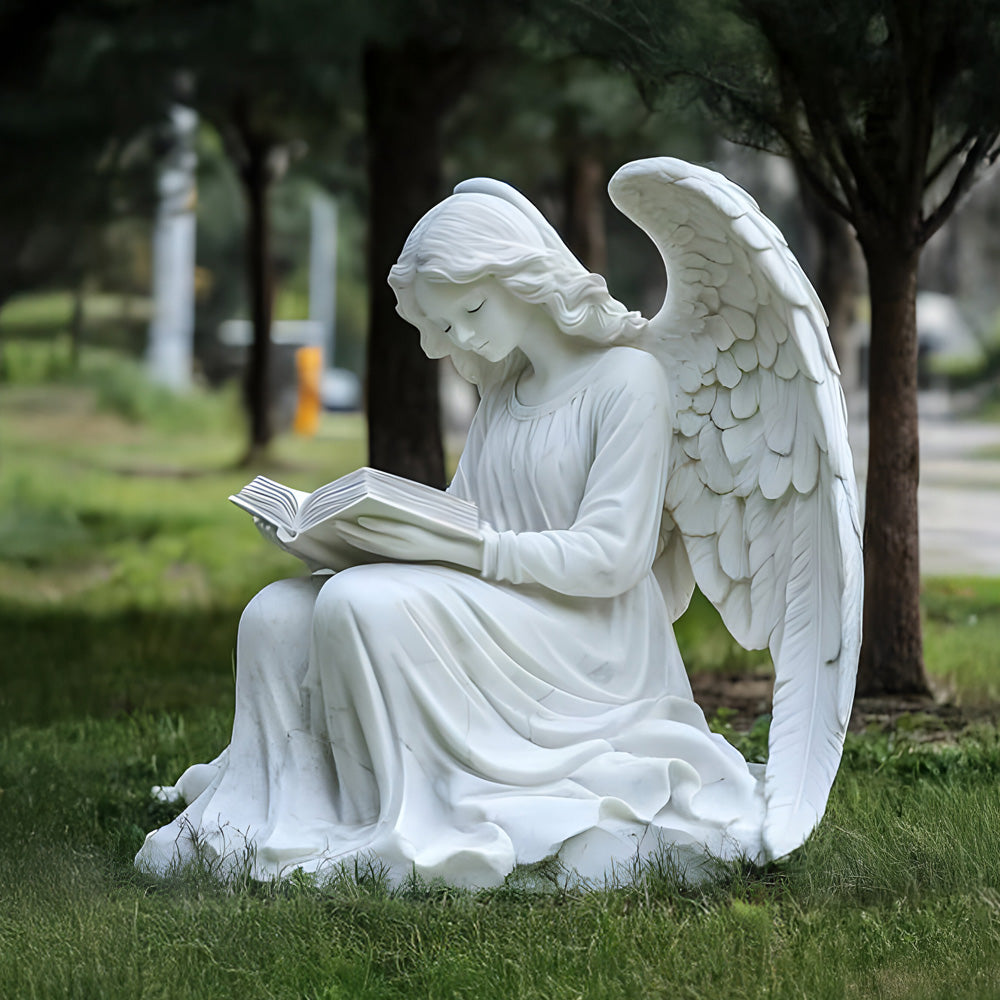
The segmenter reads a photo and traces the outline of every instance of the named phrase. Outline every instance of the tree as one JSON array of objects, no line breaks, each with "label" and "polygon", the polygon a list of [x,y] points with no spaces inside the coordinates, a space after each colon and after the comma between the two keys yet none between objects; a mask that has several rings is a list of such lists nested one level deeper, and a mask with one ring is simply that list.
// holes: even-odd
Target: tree
[{"label": "tree", "polygon": [[457,42],[436,44],[418,35],[396,44],[376,43],[368,46],[364,65],[369,213],[369,315],[367,401],[370,465],[422,482],[443,487],[445,475],[439,420],[438,371],[422,353],[418,337],[395,313],[395,298],[385,279],[413,225],[443,194],[441,135],[446,114],[462,90],[473,67],[473,53]]},{"label": "tree", "polygon": [[71,7],[60,0],[30,3],[19,0],[0,1],[0,146],[3,150],[0,186],[0,306],[12,295],[42,284],[57,275],[75,277],[85,266],[80,249],[86,233],[114,217],[129,174],[137,183],[127,188],[131,202],[151,177],[150,161],[130,155],[134,169],[127,173],[122,166],[139,123],[147,125],[155,120],[154,108],[141,93],[119,87],[106,58],[108,40],[121,14],[114,5],[95,0],[83,0]]},{"label": "tree", "polygon": [[367,394],[370,464],[437,485],[445,478],[438,413],[437,368],[426,361],[412,332],[395,314],[393,297],[384,279],[412,225],[442,194],[440,138],[444,120],[475,70],[509,34],[510,7],[500,2],[377,0],[363,8],[317,0],[176,0],[142,0],[126,45],[136,72],[188,70],[194,83],[191,102],[220,132],[243,185],[247,207],[247,261],[254,334],[248,377],[251,424],[249,459],[266,448],[271,436],[268,399],[269,333],[272,308],[269,189],[292,155],[307,148],[345,156],[363,114],[368,186],[370,313]]},{"label": "tree", "polygon": [[[368,176],[370,316],[368,351],[368,385],[369,461],[377,467],[439,486],[445,479],[438,410],[438,370],[423,355],[413,331],[395,313],[395,299],[385,279],[414,223],[444,195],[443,136],[454,108],[486,68],[517,47],[523,27],[518,5],[498,0],[380,0],[371,6],[377,15],[364,52],[364,80]],[[485,129],[495,128],[495,122],[480,122]]]},{"label": "tree", "polygon": [[242,187],[246,209],[245,262],[253,334],[246,376],[249,439],[245,462],[251,463],[265,453],[273,436],[270,391],[270,336],[273,308],[270,197],[273,184],[283,175],[292,160],[301,155],[330,155],[331,146],[344,142],[357,115],[356,73],[365,17],[346,6],[318,0],[255,0],[249,4],[241,0],[140,0],[115,41],[121,76],[159,93],[164,104],[178,97],[193,105],[217,130]]},{"label": "tree", "polygon": [[864,630],[858,693],[926,694],[919,602],[916,278],[921,249],[948,218],[978,175],[1000,154],[1000,91],[994,80],[1000,56],[1000,1],[990,0],[714,0],[700,4],[646,0],[572,0],[555,13],[560,29],[579,45],[629,66],[650,96],[677,85],[696,97],[732,139],[789,156],[818,199],[853,226],[867,264],[872,321],[869,386],[870,437],[864,534],[866,575]]}]

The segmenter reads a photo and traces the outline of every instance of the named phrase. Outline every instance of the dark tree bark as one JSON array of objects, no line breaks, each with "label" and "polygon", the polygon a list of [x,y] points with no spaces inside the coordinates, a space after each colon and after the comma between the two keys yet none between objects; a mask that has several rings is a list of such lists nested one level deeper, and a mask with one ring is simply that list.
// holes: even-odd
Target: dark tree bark
[{"label": "dark tree bark", "polygon": [[859,696],[891,694],[928,695],[929,691],[923,661],[919,597],[920,585],[918,520],[919,446],[917,399],[917,342],[915,301],[919,246],[907,249],[899,239],[866,239],[862,234],[861,241],[868,268],[872,317],[869,374],[869,450],[864,521],[865,587],[863,638],[857,688]]},{"label": "dark tree bark", "polygon": [[239,171],[247,206],[246,255],[253,334],[245,377],[245,397],[249,418],[249,442],[244,464],[251,464],[266,452],[274,434],[271,410],[270,371],[273,294],[273,278],[270,250],[270,218],[268,201],[271,178],[269,164],[270,144],[243,134],[243,154]]},{"label": "dark tree bark", "polygon": [[565,222],[567,245],[590,271],[601,274],[605,273],[607,268],[607,252],[606,229],[603,208],[606,195],[607,178],[601,158],[593,150],[579,149],[569,154],[564,176]]},{"label": "dark tree bark", "polygon": [[835,355],[840,365],[845,389],[854,389],[858,383],[858,346],[852,333],[856,319],[855,300],[862,285],[856,240],[852,229],[845,219],[826,205],[799,173],[799,187],[804,208],[815,234],[815,249],[812,280],[829,318],[829,335]]},{"label": "dark tree bark", "polygon": [[441,142],[442,119],[459,95],[469,59],[461,50],[433,48],[425,43],[414,42],[399,48],[372,47],[366,52],[364,72],[368,138],[370,320],[368,346],[367,405],[369,436],[369,462],[372,466],[439,487],[446,481],[439,414],[438,369],[421,351],[417,331],[395,313],[395,297],[385,281],[412,226],[442,197]]}]

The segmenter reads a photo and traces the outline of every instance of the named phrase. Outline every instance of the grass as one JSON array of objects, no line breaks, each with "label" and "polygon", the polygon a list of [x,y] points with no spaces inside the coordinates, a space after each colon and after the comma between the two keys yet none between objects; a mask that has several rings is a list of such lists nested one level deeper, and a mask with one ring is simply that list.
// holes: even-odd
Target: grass
[{"label": "grass", "polygon": [[73,356],[70,333],[76,323],[76,334],[91,347],[101,345],[136,354],[144,350],[151,313],[151,300],[145,297],[114,293],[88,293],[83,296],[81,312],[77,315],[74,295],[68,291],[45,291],[15,297],[0,307],[0,377],[7,379],[32,375],[53,378],[61,377],[72,364]]},{"label": "grass", "polygon": [[[36,723],[88,714],[100,717],[142,708],[178,710],[194,704],[229,705],[232,692],[231,655],[239,612],[252,595],[270,580],[300,572],[299,562],[262,542],[248,518],[225,500],[257,472],[268,472],[302,488],[314,487],[364,462],[360,418],[328,414],[316,439],[280,439],[271,466],[245,470],[234,466],[243,444],[236,397],[196,395],[183,403],[159,395],[133,366],[100,354],[73,380],[43,385],[4,385],[0,391],[0,625],[4,638],[4,667],[0,674],[0,730],[19,721]],[[104,397],[95,372],[124,387],[115,406]],[[140,406],[120,402],[125,393],[148,401]]]},{"label": "grass", "polygon": [[[49,333],[69,324],[74,310],[74,297],[72,291],[43,291],[16,296],[5,304],[0,315],[0,330],[33,328]],[[117,294],[87,293],[84,297],[83,308],[85,318],[89,320],[107,319],[125,315],[149,321],[152,306],[150,298]]]},{"label": "grass", "polygon": [[760,872],[730,865],[702,887],[687,886],[668,868],[647,870],[630,884],[591,893],[552,886],[542,893],[513,880],[500,889],[470,893],[417,884],[393,892],[372,872],[322,887],[301,879],[279,884],[220,884],[195,875],[156,883],[131,870],[131,858],[145,830],[169,815],[147,797],[148,785],[213,752],[229,726],[226,713],[198,709],[180,717],[145,713],[122,719],[84,720],[13,730],[0,741],[1,834],[0,877],[5,903],[0,920],[0,988],[5,996],[200,997],[764,997],[990,997],[1000,981],[1000,743],[994,730],[971,733],[944,749],[901,736],[852,737],[825,823],[804,849],[789,861]]},{"label": "grass", "polygon": [[923,593],[925,658],[932,677],[956,704],[967,706],[1000,704],[1000,579],[970,577],[931,579],[924,581]]},{"label": "grass", "polygon": [[[976,450],[975,457],[980,460],[1000,461],[1000,446],[987,446]],[[997,415],[995,419],[1000,421],[1000,407],[998,407]],[[974,486],[979,484],[970,484]]]},{"label": "grass", "polygon": [[[416,883],[392,891],[373,869],[321,886],[301,877],[280,884],[218,883],[195,872],[162,882],[137,874],[130,862],[146,831],[170,819],[171,809],[149,799],[150,785],[173,781],[189,762],[211,758],[225,745],[232,719],[232,649],[239,609],[264,582],[296,571],[296,562],[265,545],[225,497],[260,470],[308,489],[364,461],[359,422],[329,416],[315,440],[281,439],[270,470],[233,469],[241,444],[234,397],[198,397],[184,405],[157,397],[135,371],[108,357],[88,358],[80,375],[0,386],[0,635],[0,997],[503,998],[997,997],[1000,991],[1000,737],[991,723],[953,734],[930,730],[917,715],[893,731],[851,735],[825,820],[804,849],[763,871],[734,864],[692,887],[665,863],[595,892],[567,889],[549,869],[518,873],[499,889],[470,893]],[[924,595],[928,665],[959,702],[1000,704],[1000,580],[927,580]],[[730,643],[708,604],[697,601],[678,628],[686,657],[698,669],[744,670],[767,661]],[[766,726],[734,735],[750,754],[762,753]],[[109,400],[91,371],[104,367],[123,389]]]}]

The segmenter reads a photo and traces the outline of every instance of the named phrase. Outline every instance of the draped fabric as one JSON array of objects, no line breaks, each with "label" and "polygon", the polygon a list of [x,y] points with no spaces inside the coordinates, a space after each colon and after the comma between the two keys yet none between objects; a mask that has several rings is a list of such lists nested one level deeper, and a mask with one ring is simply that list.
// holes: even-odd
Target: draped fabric
[{"label": "draped fabric", "polygon": [[712,734],[692,696],[652,565],[658,551],[669,431],[667,381],[658,361],[637,349],[610,348],[557,398],[537,407],[521,404],[511,381],[485,393],[450,490],[477,503],[485,523],[485,565],[482,575],[441,565],[380,563],[273,584],[252,599],[241,620],[237,649],[236,711],[231,744],[216,761],[190,768],[167,793],[191,803],[174,822],[149,834],[136,862],[158,873],[197,854],[224,868],[247,864],[261,878],[300,869],[321,874],[372,856],[398,881],[413,873],[462,885],[495,885],[517,865],[554,856],[582,877],[599,880],[614,866],[668,846],[686,861],[710,855],[759,857],[763,804],[759,776],[722,737]]}]

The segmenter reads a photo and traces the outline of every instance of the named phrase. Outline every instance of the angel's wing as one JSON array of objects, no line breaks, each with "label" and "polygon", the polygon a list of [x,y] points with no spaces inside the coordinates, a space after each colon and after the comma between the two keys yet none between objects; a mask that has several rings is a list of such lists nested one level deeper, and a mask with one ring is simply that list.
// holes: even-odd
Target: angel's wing
[{"label": "angel's wing", "polygon": [[[628,163],[614,175],[609,188],[614,204],[654,240],[667,267],[668,291],[662,310],[650,321],[647,348],[664,362],[676,388],[676,426],[665,507],[679,531],[697,584],[718,609],[735,639],[748,648],[771,647],[776,675],[765,787],[764,848],[769,857],[780,857],[801,844],[822,816],[839,763],[852,702],[861,630],[862,562],[856,486],[846,427],[846,408],[820,302],[780,233],[746,192],[720,174],[675,159],[657,158]],[[683,555],[668,545],[667,556],[683,569]]]}]

